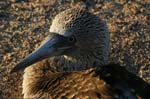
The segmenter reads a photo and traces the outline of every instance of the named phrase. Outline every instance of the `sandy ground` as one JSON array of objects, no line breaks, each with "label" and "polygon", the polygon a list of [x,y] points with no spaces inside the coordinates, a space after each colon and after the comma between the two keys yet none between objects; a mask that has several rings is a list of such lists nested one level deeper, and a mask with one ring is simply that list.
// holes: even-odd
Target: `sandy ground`
[{"label": "sandy ground", "polygon": [[[21,0],[25,2],[22,2],[19,0],[1,0],[0,3],[0,99],[22,99],[21,90],[22,76],[23,72],[21,71],[13,75],[9,73],[10,71],[15,65],[17,63],[36,48],[47,34],[51,21],[57,13],[74,5],[74,3],[72,3],[68,0]],[[111,35],[111,47],[110,62],[120,63],[124,66],[130,71],[134,73],[142,78],[150,84],[150,0],[97,0],[96,5],[94,2],[86,3],[92,8],[92,12],[100,16],[100,18],[107,22],[108,28]],[[74,0],[79,1],[81,0]]]}]

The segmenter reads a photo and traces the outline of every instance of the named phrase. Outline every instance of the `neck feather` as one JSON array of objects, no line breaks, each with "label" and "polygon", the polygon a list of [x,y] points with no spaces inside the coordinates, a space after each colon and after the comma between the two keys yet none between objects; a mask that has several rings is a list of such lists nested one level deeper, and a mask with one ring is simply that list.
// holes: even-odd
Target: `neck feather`
[{"label": "neck feather", "polygon": [[83,55],[77,58],[76,58],[69,56],[64,55],[64,56],[49,58],[51,59],[47,59],[47,63],[49,64],[48,67],[49,65],[49,70],[55,72],[70,72],[77,71],[86,70],[91,68],[95,68],[101,65],[104,65],[106,63],[104,58],[102,54],[102,57],[100,55],[96,55],[97,54],[101,54],[102,53],[95,53],[95,55],[91,56],[89,55],[90,56],[86,55]]}]

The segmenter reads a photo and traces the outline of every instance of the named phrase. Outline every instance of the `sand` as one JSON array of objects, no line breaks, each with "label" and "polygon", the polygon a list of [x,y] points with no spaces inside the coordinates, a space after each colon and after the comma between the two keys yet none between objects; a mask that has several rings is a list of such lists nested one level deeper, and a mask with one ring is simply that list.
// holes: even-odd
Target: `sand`
[{"label": "sand", "polygon": [[[20,73],[11,74],[9,73],[12,68],[21,60],[27,55],[32,52],[35,48],[39,46],[40,42],[47,36],[49,28],[51,24],[51,20],[53,19],[56,14],[75,5],[79,1],[83,0],[74,0],[74,3],[69,0],[9,0],[1,0],[0,3],[0,99],[22,99],[21,90],[22,77],[23,71],[18,72]],[[147,82],[150,83],[150,0],[95,0],[98,2],[87,2],[90,0],[86,0],[89,7],[91,7],[91,11],[96,14],[107,23],[108,29],[110,33],[111,37],[110,62],[118,63],[126,67],[130,71],[134,73],[139,76]]]}]

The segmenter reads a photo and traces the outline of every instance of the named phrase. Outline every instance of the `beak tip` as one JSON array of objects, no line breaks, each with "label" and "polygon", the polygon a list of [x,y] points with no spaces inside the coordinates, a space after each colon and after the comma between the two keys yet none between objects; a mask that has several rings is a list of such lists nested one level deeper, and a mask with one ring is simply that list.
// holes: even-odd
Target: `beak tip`
[{"label": "beak tip", "polygon": [[17,72],[16,71],[16,69],[14,67],[10,72],[10,74]]},{"label": "beak tip", "polygon": [[9,72],[12,73],[16,72],[22,69],[24,69],[24,65],[21,63],[18,64]]},{"label": "beak tip", "polygon": [[10,72],[11,74],[19,70],[19,68],[17,68],[17,66],[13,68]]}]

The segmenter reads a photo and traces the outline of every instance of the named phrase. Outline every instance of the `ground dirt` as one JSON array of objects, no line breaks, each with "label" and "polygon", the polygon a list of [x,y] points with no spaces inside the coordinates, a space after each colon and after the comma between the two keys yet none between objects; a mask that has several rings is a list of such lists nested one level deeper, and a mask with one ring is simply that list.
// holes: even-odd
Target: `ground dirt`
[{"label": "ground dirt", "polygon": [[0,99],[22,99],[21,90],[22,76],[23,72],[22,71],[18,73],[14,74],[9,73],[12,68],[21,60],[28,54],[34,50],[47,35],[51,21],[57,13],[73,6],[80,1],[87,1],[86,4],[90,7],[92,12],[96,14],[107,23],[108,29],[111,35],[111,39],[110,62],[120,63],[121,65],[126,67],[130,71],[134,73],[142,78],[150,84],[150,0],[96,0],[96,3],[89,0],[0,0]]}]

